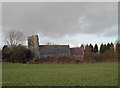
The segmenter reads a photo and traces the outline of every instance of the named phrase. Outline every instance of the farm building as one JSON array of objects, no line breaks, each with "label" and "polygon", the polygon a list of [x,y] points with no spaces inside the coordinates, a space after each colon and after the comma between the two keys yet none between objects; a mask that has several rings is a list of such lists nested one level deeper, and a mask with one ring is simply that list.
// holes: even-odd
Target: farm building
[{"label": "farm building", "polygon": [[84,58],[84,49],[81,47],[70,48],[69,45],[39,45],[39,39],[37,35],[32,35],[34,36],[29,36],[28,39],[28,48],[31,50],[35,57],[36,58],[48,57],[49,55],[49,57],[54,56],[75,56],[73,57],[77,56],[76,57]]}]

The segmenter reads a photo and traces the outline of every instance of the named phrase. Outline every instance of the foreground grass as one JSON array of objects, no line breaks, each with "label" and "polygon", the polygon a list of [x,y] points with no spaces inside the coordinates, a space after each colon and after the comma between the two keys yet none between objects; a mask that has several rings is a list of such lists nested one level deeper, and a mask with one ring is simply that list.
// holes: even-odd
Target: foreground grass
[{"label": "foreground grass", "polygon": [[118,63],[116,62],[112,62],[108,63],[103,63],[85,64],[8,64],[4,63],[3,66],[3,75],[2,73],[3,79],[3,86],[117,86],[118,84]]}]

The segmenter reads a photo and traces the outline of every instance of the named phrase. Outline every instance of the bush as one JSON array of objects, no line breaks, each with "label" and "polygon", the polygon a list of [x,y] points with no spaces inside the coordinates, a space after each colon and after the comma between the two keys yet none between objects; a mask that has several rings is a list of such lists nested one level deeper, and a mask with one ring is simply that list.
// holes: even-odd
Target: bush
[{"label": "bush", "polygon": [[25,47],[21,45],[15,46],[17,45],[14,45],[9,47],[7,46],[8,47],[3,47],[3,48],[2,52],[3,51],[2,55],[3,53],[3,58],[7,60],[5,61],[12,62],[14,63],[15,62],[20,62],[24,63],[29,60],[30,60],[32,55],[30,50]]},{"label": "bush", "polygon": [[[50,56],[44,58],[40,58],[38,62],[41,63],[63,63],[61,64],[70,63],[80,63],[84,62],[79,59],[71,56],[58,56],[48,57]],[[31,61],[32,61],[32,60],[31,59]]]}]

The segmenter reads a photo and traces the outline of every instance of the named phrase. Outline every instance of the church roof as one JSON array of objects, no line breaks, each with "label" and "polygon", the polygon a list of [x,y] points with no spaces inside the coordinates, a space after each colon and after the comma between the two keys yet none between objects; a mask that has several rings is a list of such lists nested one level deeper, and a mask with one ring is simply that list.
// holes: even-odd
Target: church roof
[{"label": "church roof", "polygon": [[70,52],[70,50],[69,45],[39,45],[40,56],[41,55],[49,55],[47,56],[51,55],[49,56],[56,55],[60,55],[69,54]]}]

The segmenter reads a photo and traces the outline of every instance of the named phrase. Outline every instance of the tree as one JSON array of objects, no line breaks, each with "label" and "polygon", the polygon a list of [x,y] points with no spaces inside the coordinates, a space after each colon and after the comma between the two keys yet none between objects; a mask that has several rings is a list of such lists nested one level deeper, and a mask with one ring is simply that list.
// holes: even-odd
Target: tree
[{"label": "tree", "polygon": [[84,46],[83,44],[79,47],[84,50]]},{"label": "tree", "polygon": [[115,51],[114,46],[115,45],[111,42],[110,46],[110,50]]},{"label": "tree", "polygon": [[[30,60],[30,59],[32,55],[31,51],[25,47],[21,45],[17,45],[19,46],[15,47],[13,51],[14,53],[13,52],[13,57],[12,58],[16,59],[13,61],[18,62],[24,62],[24,63],[29,60]],[[18,51],[14,52],[16,48],[16,50]]]},{"label": "tree", "polygon": [[2,49],[2,59],[6,59],[10,58],[11,52],[10,48],[6,45],[4,45]]},{"label": "tree", "polygon": [[85,47],[85,54],[84,55],[85,61],[90,62],[92,59],[93,54],[92,49],[89,44],[89,47],[87,44]]},{"label": "tree", "polygon": [[102,45],[104,44],[101,44],[100,49],[100,53],[102,53],[103,54],[107,49],[108,48],[106,44]]},{"label": "tree", "polygon": [[88,46],[90,47],[90,51],[93,52],[93,45],[91,44]]},{"label": "tree", "polygon": [[100,46],[100,53],[103,53],[104,51],[104,47],[103,42]]},{"label": "tree", "polygon": [[17,45],[12,45],[12,48],[10,48],[10,46],[5,45],[2,50],[3,58],[5,61],[12,62],[25,62],[30,60],[32,56],[32,54],[30,50],[25,47],[21,45],[15,46]]},{"label": "tree", "polygon": [[8,58],[7,61],[14,62],[26,62],[26,61],[31,59],[32,54],[30,50],[23,46],[22,44],[25,38],[24,34],[21,32],[15,30],[11,30],[11,32],[10,30],[7,36],[7,43],[8,45],[3,47],[2,52],[3,50],[3,58]]},{"label": "tree", "polygon": [[103,47],[103,51],[104,53],[107,49],[108,48],[106,44],[104,44]]},{"label": "tree", "polygon": [[9,46],[22,44],[25,38],[24,34],[22,32],[14,30],[10,30],[7,36],[6,37],[6,41]]},{"label": "tree", "polygon": [[109,44],[108,42],[106,49],[109,50],[111,46],[110,42]]},{"label": "tree", "polygon": [[96,43],[93,50],[94,53],[97,53],[98,51],[98,45]]},{"label": "tree", "polygon": [[106,61],[115,61],[116,60],[116,56],[114,48],[114,44],[113,43],[109,44],[111,43],[106,44],[108,45],[104,44],[105,45],[101,44],[100,49],[101,57],[104,61],[108,60]]}]

